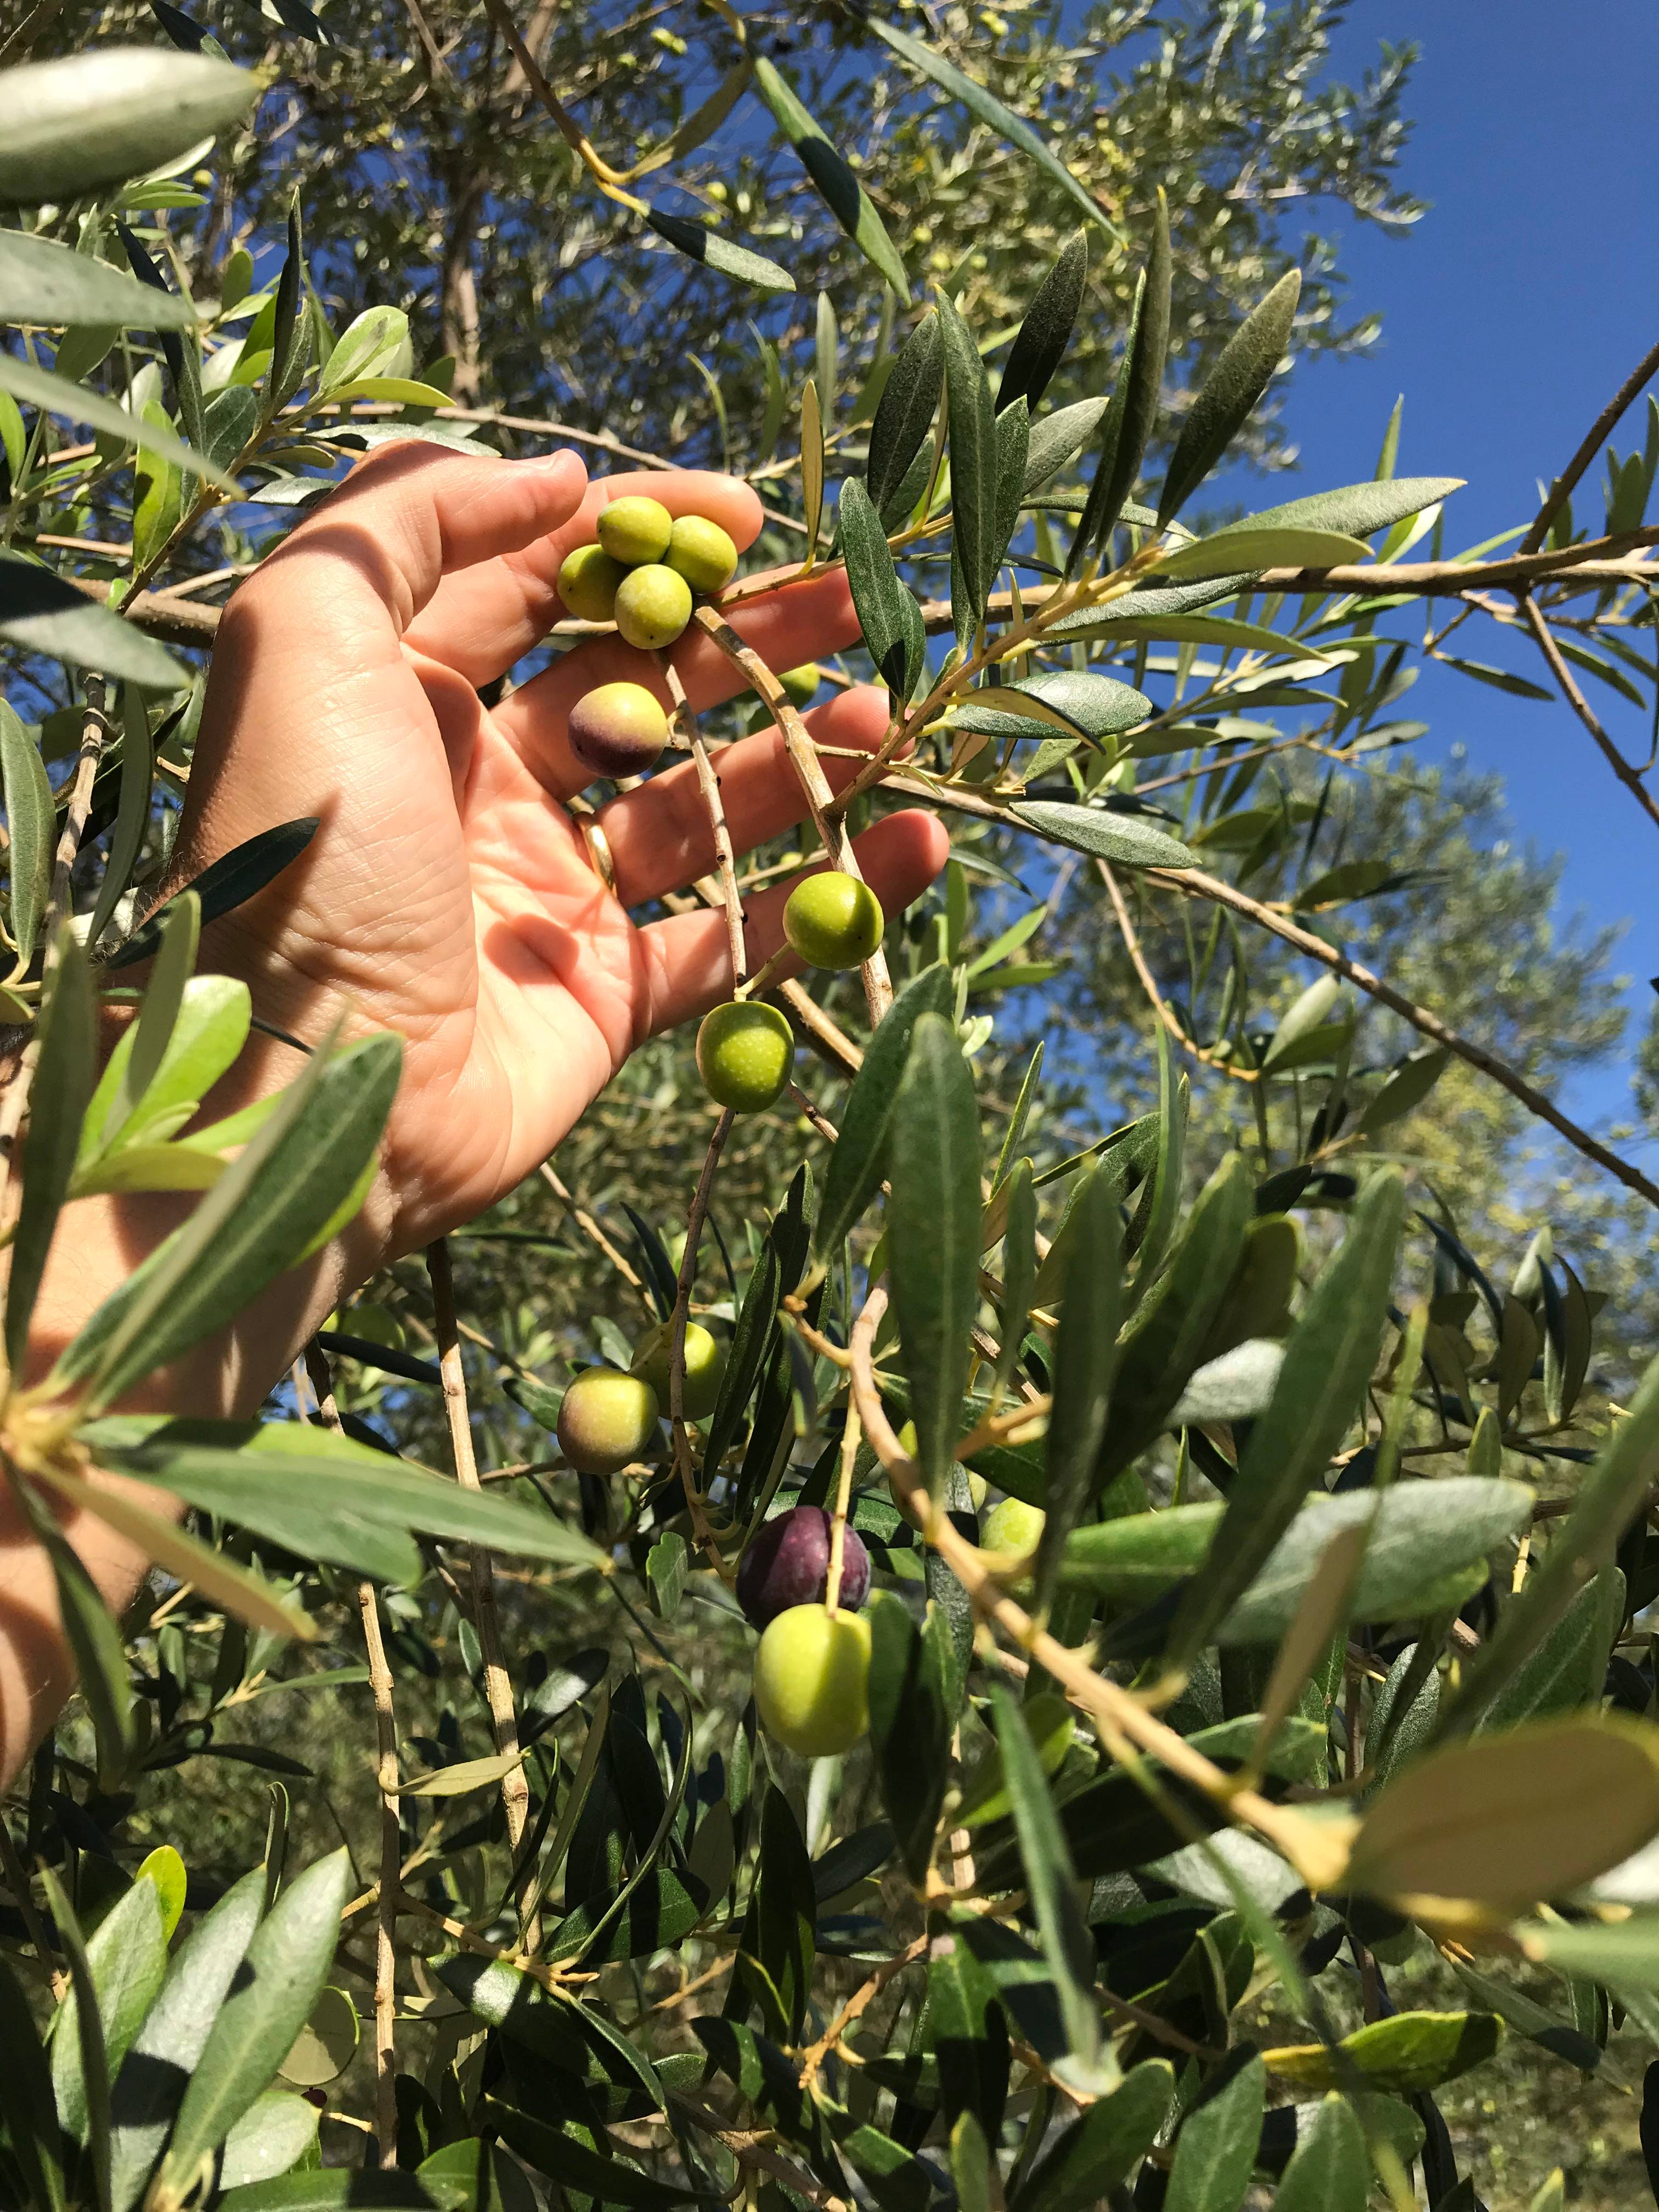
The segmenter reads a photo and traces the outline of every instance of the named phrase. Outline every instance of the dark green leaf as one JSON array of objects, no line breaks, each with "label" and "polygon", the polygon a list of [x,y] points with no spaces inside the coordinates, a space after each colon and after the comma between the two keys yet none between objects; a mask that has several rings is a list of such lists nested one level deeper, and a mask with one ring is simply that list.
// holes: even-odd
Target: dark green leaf
[{"label": "dark green leaf", "polygon": [[887,1211],[890,1269],[898,1327],[906,1362],[921,1476],[932,1496],[941,1498],[953,1460],[971,1355],[970,1329],[977,1308],[981,1211],[980,1130],[973,1080],[949,1022],[942,1015],[923,1012],[916,1019],[908,1058],[898,1087],[890,1136],[891,1193]]},{"label": "dark green leaf", "polygon": [[1578,1592],[1544,1639],[1506,1680],[1476,1726],[1476,1734],[1510,1728],[1525,1722],[1601,1702],[1610,1655],[1626,1616],[1626,1577],[1616,1566],[1607,1566]]},{"label": "dark green leaf", "polygon": [[301,1258],[356,1199],[364,1168],[373,1161],[401,1069],[401,1040],[382,1032],[336,1054],[317,1052],[257,1135],[183,1226],[163,1242],[93,1314],[58,1363],[63,1379],[86,1382],[92,1410],[107,1403],[154,1367],[167,1364],[217,1328]]},{"label": "dark green leaf", "polygon": [[996,418],[988,380],[975,341],[953,304],[942,295],[938,310],[943,345],[951,459],[953,614],[958,642],[969,647],[983,617],[1001,550],[996,541],[999,517],[999,479]]},{"label": "dark green leaf", "polygon": [[897,574],[884,529],[860,479],[848,478],[842,485],[838,509],[840,537],[850,589],[863,637],[877,672],[900,706],[909,699],[926,665],[926,629],[920,606]]},{"label": "dark green leaf", "polygon": [[995,1983],[964,1942],[951,1936],[935,1940],[928,1961],[927,2014],[939,2078],[942,2105],[948,2122],[961,2113],[971,2114],[994,2139],[999,2135],[1009,2084],[1009,2029]]},{"label": "dark green leaf", "polygon": [[688,2185],[676,2185],[657,2180],[617,2158],[612,2150],[592,2148],[572,2124],[561,2124],[553,2117],[533,2116],[487,2094],[483,2107],[483,2118],[533,2167],[557,2182],[567,2198],[574,2194],[605,2205],[635,2208],[635,2212],[659,2212],[659,2209],[692,2202],[724,2201],[718,2194]]},{"label": "dark green leaf", "polygon": [[1173,2073],[1167,2062],[1155,2059],[1134,2067],[1110,2094],[1098,2099],[1064,2132],[1012,2197],[1009,2212],[1096,2212],[1124,2182],[1155,2141],[1174,2094]]},{"label": "dark green leaf", "polygon": [[20,960],[27,963],[49,900],[57,837],[55,807],[49,775],[38,744],[7,701],[0,700],[0,767],[8,834],[12,933]]},{"label": "dark green leaf", "polygon": [[[952,714],[951,727],[1005,738],[1028,738],[1038,736],[1044,726],[1067,729],[1093,741],[1135,727],[1153,714],[1152,703],[1139,692],[1116,680],[1089,671],[1053,670],[996,687],[991,694],[969,693]],[[1030,702],[1030,715],[1021,713],[1019,702]],[[982,696],[988,703],[976,703]]]},{"label": "dark green leaf", "polygon": [[1107,399],[1093,399],[1075,403],[1031,422],[1023,497],[1028,499],[1050,483],[1061,471],[1081,453],[1097,429],[1109,405]]},{"label": "dark green leaf", "polygon": [[1029,404],[1022,395],[994,418],[996,468],[994,518],[992,537],[994,570],[1006,557],[1018,526],[1030,437]]},{"label": "dark green leaf", "polygon": [[1145,817],[1067,803],[1032,800],[1010,806],[1011,817],[1036,831],[1048,842],[1062,845],[1119,866],[1181,869],[1199,866],[1199,857],[1184,844]]},{"label": "dark green leaf", "polygon": [[94,1725],[100,1784],[113,1788],[123,1777],[136,1739],[125,1644],[120,1630],[76,1552],[63,1536],[54,1518],[41,1510],[31,1515],[52,1566],[63,1626],[74,1659],[77,1685]]},{"label": "dark green leaf", "polygon": [[1378,1354],[1403,1215],[1402,1185],[1397,1171],[1376,1176],[1355,1201],[1344,1243],[1317,1279],[1292,1335],[1271,1406],[1254,1427],[1229,1492],[1225,1516],[1204,1568],[1182,1603],[1173,1635],[1173,1650],[1189,1655],[1200,1650],[1254,1578],[1334,1451],[1360,1407]]},{"label": "dark green leaf", "polygon": [[207,2157],[272,2081],[307,2020],[334,1958],[341,1914],[354,1879],[347,1851],[343,1849],[314,1863],[285,1888],[246,1946],[245,1973],[217,2012],[185,2093],[158,2179],[182,2195]]},{"label": "dark green leaf", "polygon": [[926,1879],[949,1771],[953,1704],[944,1676],[940,1639],[922,1635],[902,1598],[880,1592],[872,1601],[869,1698],[871,1735],[883,1801],[907,1870],[918,1884]]},{"label": "dark green leaf", "polygon": [[117,817],[104,872],[83,943],[94,951],[137,863],[144,832],[149,825],[154,764],[148,717],[142,697],[130,686],[124,689],[119,793]]},{"label": "dark green leaf", "polygon": [[779,264],[731,241],[720,231],[695,220],[647,209],[645,218],[651,228],[684,255],[722,274],[771,293],[792,292],[796,289],[793,276]]},{"label": "dark green leaf", "polygon": [[271,356],[267,378],[266,410],[271,415],[291,398],[304,378],[312,348],[312,318],[302,311],[302,290],[305,274],[299,193],[296,190],[290,202],[287,224],[287,252],[272,305]]},{"label": "dark green leaf", "polygon": [[874,206],[860,185],[855,173],[799,100],[781,73],[764,56],[754,57],[755,87],[841,226],[904,303],[909,300],[909,283],[906,270]]},{"label": "dark green leaf", "polygon": [[1171,265],[1167,205],[1159,191],[1149,259],[1139,285],[1097,471],[1068,562],[1068,573],[1075,574],[1087,558],[1104,550],[1137,478],[1161,404],[1162,382],[1169,342]]},{"label": "dark green leaf", "polygon": [[1012,1803],[1030,1899],[1030,1911],[1058,1992],[1068,2056],[1080,2087],[1098,2088],[1103,2046],[1099,2008],[1093,1993],[1096,1947],[1078,1902],[1076,1874],[1037,1750],[1018,1707],[1000,1683],[993,1683],[991,1692],[995,1732]]},{"label": "dark green leaf", "polygon": [[716,1405],[710,1420],[703,1461],[705,1477],[711,1477],[733,1441],[772,1345],[781,1291],[781,1275],[775,1243],[769,1237],[750,1277],[738,1317]]},{"label": "dark green leaf", "polygon": [[216,2212],[478,2212],[477,2194],[434,2179],[429,2184],[406,2173],[338,2167],[295,2172],[232,2191],[216,2201]]},{"label": "dark green leaf", "polygon": [[1030,1160],[1022,1158],[1017,1162],[1007,1182],[1003,1244],[1003,1295],[1000,1316],[1002,1337],[995,1372],[994,1388],[1006,1390],[1018,1362],[1036,1280],[1036,1205]]},{"label": "dark green leaf", "polygon": [[[110,2069],[106,2048],[100,1995],[76,1914],[52,1869],[43,1866],[40,1875],[59,1945],[68,1964],[68,1988],[63,2001],[66,2010],[58,2027],[72,2031],[74,2040],[60,2072],[55,2037],[52,2084],[58,2100],[69,2099],[70,2112],[59,2112],[67,2129],[86,2146],[99,2212],[111,2212]],[[148,1904],[159,1936],[160,1906],[152,1890]]]},{"label": "dark green leaf", "polygon": [[1253,1212],[1253,1183],[1241,1156],[1234,1153],[1223,1162],[1195,1204],[1171,1264],[1146,1299],[1124,1346],[1113,1396],[1110,1420],[1096,1476],[1102,1487],[1130,1464],[1158,1435],[1201,1357],[1214,1319],[1239,1267]]},{"label": "dark green leaf", "polygon": [[1278,282],[1227,342],[1187,413],[1169,468],[1157,514],[1160,526],[1169,522],[1223,457],[1263,395],[1288,345],[1302,282],[1301,270],[1291,268]]},{"label": "dark green leaf", "polygon": [[614,1899],[589,1900],[566,1916],[549,1936],[547,1955],[551,1961],[579,1956],[593,1969],[609,1961],[644,1957],[678,1944],[703,1917],[708,1901],[675,1875],[659,1867],[631,1886],[619,1911]]},{"label": "dark green leaf", "polygon": [[999,415],[1023,395],[1034,412],[1065,356],[1082,300],[1087,267],[1087,234],[1080,230],[1072,235],[1036,293],[1016,336],[1002,374],[995,402]]},{"label": "dark green leaf", "polygon": [[1297,2144],[1273,2201],[1274,2212],[1364,2212],[1370,2201],[1370,2169],[1364,2132],[1352,2106],[1340,2095],[1332,2092],[1318,2107],[1310,2124],[1304,2123],[1298,2131]]},{"label": "dark green leaf", "polygon": [[1046,1616],[1054,1595],[1066,1541],[1091,1495],[1118,1361],[1118,1332],[1123,1308],[1121,1226],[1115,1191],[1109,1170],[1097,1164],[1077,1200],[1078,1223],[1054,1345],[1053,1400],[1046,1440],[1045,1517],[1034,1565],[1034,1604]]},{"label": "dark green leaf", "polygon": [[[0,640],[19,650],[131,680],[149,689],[169,692],[185,689],[189,675],[159,644],[95,599],[90,599],[49,570],[9,554],[0,557]],[[0,351],[0,391],[14,381],[12,372],[25,366]]]},{"label": "dark green leaf", "polygon": [[109,185],[161,166],[243,114],[259,94],[259,77],[204,55],[185,57],[165,47],[101,45],[64,58],[9,70],[0,81],[0,205],[25,206],[74,200]]},{"label": "dark green leaf", "polygon": [[1236,2048],[1220,2069],[1205,2084],[1202,2099],[1188,2109],[1177,2136],[1164,2212],[1240,2212],[1255,2168],[1265,2101],[1266,2070],[1260,2056],[1247,2045]]},{"label": "dark green leaf", "polygon": [[954,1000],[951,970],[939,963],[926,969],[900,991],[865,1048],[863,1062],[851,1086],[841,1116],[840,1133],[825,1175],[823,1200],[814,1236],[816,1249],[825,1254],[835,1251],[860,1219],[885,1173],[889,1139],[898,1088],[917,1020],[924,1012],[947,1017]]},{"label": "dark green leaf", "polygon": [[192,891],[199,899],[204,926],[234,909],[266,886],[306,850],[319,825],[319,817],[307,817],[280,823],[248,839],[211,864],[164,905],[111,956],[106,964],[114,969],[151,957],[158,947],[161,933],[177,901]]},{"label": "dark green leaf", "polygon": [[880,515],[899,490],[913,462],[917,459],[938,413],[944,378],[942,342],[938,315],[931,310],[919,323],[894,362],[871,426],[865,480],[871,504]]},{"label": "dark green leaf", "polygon": [[35,2031],[27,1996],[3,1957],[0,1957],[0,2120],[3,2120],[9,2148],[29,2191],[31,2212],[59,2212],[64,2204],[61,2138],[46,2056]]},{"label": "dark green leaf", "polygon": [[1052,151],[1031,125],[1010,112],[983,86],[956,68],[939,51],[872,16],[866,19],[868,27],[910,64],[963,104],[981,122],[1025,154],[1093,220],[1116,237],[1121,234],[1089,191]]},{"label": "dark green leaf", "polygon": [[169,1966],[160,1994],[143,2021],[114,2083],[112,2097],[112,2194],[113,2212],[128,2212],[137,2203],[259,1921],[264,1899],[265,1873],[260,1867],[240,1879],[199,1923]]},{"label": "dark green leaf", "polygon": [[96,1079],[97,1015],[90,972],[82,950],[65,935],[59,963],[41,1019],[40,1052],[31,1093],[28,1141],[24,1154],[22,1196],[12,1255],[5,1318],[7,1361],[15,1374],[25,1366],[30,1321],[64,1199],[70,1185],[84,1115]]}]

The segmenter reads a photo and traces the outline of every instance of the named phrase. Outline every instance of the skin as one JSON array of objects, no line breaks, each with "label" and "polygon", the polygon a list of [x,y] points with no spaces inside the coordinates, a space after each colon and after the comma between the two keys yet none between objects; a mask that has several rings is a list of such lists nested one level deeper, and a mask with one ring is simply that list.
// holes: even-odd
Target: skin
[{"label": "skin", "polygon": [[[613,477],[592,485],[572,453],[511,464],[411,443],[379,451],[237,592],[222,623],[169,891],[254,832],[302,813],[322,817],[308,852],[253,900],[204,932],[201,968],[243,977],[262,1020],[313,1043],[343,1015],[348,1035],[392,1028],[405,1039],[404,1070],[369,1201],[343,1236],[130,1402],[193,1415],[251,1415],[325,1316],[391,1258],[426,1244],[486,1209],[546,1158],[637,1044],[727,998],[732,981],[723,915],[709,910],[635,925],[628,911],[711,870],[716,856],[689,762],[603,809],[620,899],[598,881],[564,803],[587,782],[565,738],[570,705],[595,684],[626,678],[668,694],[653,660],[610,635],[587,641],[489,710],[478,697],[559,619],[554,578],[610,499],[645,489],[673,512],[710,515],[746,548],[762,524],[759,501],[747,488],[702,472]],[[0,1786],[10,1780],[71,1684],[49,1567],[6,1506],[0,1522]],[[81,1201],[55,1245],[38,1310],[31,1370],[40,1374],[99,1299],[188,1211],[188,1200],[132,1196]],[[832,571],[748,602],[735,618],[744,636],[776,667],[849,647],[858,634],[843,575]],[[794,824],[805,811],[778,732],[746,739],[718,757],[726,817],[739,851]],[[890,911],[913,902],[945,863],[946,833],[930,814],[890,816],[859,841],[860,861]],[[64,1527],[111,1604],[128,1603],[148,1561],[84,1516]],[[259,1036],[207,1106],[215,1115],[292,1080],[295,1053]],[[840,695],[811,722],[823,743],[872,750],[886,726],[884,695],[866,688]],[[741,682],[710,641],[693,630],[670,655],[696,708],[732,696]],[[748,902],[749,957],[757,964],[780,944],[784,885]],[[826,760],[832,784],[850,780],[852,763]]]}]

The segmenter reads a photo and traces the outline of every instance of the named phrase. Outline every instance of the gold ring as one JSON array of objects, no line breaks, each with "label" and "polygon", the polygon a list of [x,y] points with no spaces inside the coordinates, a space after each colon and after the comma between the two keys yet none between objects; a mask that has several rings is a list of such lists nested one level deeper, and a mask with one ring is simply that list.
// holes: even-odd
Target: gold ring
[{"label": "gold ring", "polygon": [[596,816],[580,817],[578,824],[592,869],[612,897],[618,897],[613,856],[605,835]]}]

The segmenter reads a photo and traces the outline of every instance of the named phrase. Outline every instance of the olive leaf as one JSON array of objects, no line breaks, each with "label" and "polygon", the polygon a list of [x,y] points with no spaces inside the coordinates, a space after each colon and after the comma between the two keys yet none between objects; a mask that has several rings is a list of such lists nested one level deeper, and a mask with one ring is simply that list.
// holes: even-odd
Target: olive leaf
[{"label": "olive leaf", "polygon": [[1290,336],[1302,282],[1301,270],[1293,268],[1283,276],[1227,342],[1188,411],[1169,468],[1157,511],[1159,526],[1168,523],[1218,462],[1257,404],[1283,357]]},{"label": "olive leaf", "polygon": [[1066,354],[1082,301],[1087,267],[1086,233],[1074,232],[1033,298],[1012,346],[997,392],[996,406],[999,416],[1023,395],[1034,413]]},{"label": "olive leaf", "polygon": [[778,123],[812,181],[839,223],[903,303],[910,297],[910,286],[904,265],[878,212],[851,168],[773,63],[762,54],[754,56],[755,88]]}]

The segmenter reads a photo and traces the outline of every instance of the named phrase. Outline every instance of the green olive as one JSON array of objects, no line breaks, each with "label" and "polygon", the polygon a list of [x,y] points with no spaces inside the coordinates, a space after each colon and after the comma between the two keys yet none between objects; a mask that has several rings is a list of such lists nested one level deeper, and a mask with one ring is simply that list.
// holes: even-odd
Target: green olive
[{"label": "green olive", "polygon": [[613,619],[616,593],[627,571],[596,543],[576,546],[564,559],[558,572],[556,588],[560,599],[570,615],[586,621],[608,621]]},{"label": "green olive", "polygon": [[788,898],[783,915],[783,933],[791,948],[812,965],[829,970],[847,970],[870,958],[881,942],[885,921],[880,903],[867,884],[844,872],[830,871],[813,875],[798,884]]},{"label": "green olive", "polygon": [[788,698],[798,708],[809,705],[823,682],[819,664],[814,661],[800,665],[779,675],[778,680]]},{"label": "green olive", "polygon": [[[712,1413],[719,1398],[724,1370],[724,1354],[719,1340],[702,1326],[688,1321],[684,1333],[684,1417],[690,1421],[701,1421]],[[635,1349],[630,1371],[650,1384],[665,1414],[672,1409],[669,1373],[670,1326],[665,1322],[649,1333]]]},{"label": "green olive", "polygon": [[714,1009],[701,1023],[696,1042],[696,1064],[704,1085],[716,1103],[738,1113],[760,1112],[777,1100],[788,1079],[793,1058],[793,1036],[787,1020],[776,1008],[753,1001],[732,1001]]},{"label": "green olive", "polygon": [[593,1367],[579,1374],[566,1389],[558,1416],[556,1436],[564,1456],[578,1472],[592,1475],[611,1474],[647,1455],[653,1441],[659,1417],[657,1395],[644,1378],[605,1367]]},{"label": "green olive", "polygon": [[832,1620],[823,1603],[795,1606],[777,1615],[764,1631],[757,1656],[753,1692],[759,1717],[769,1736],[801,1757],[813,1759],[846,1753],[868,1731],[867,1686],[872,1635],[866,1614],[840,1610]]},{"label": "green olive", "polygon": [[616,594],[615,617],[619,632],[629,644],[645,650],[660,649],[672,644],[684,631],[691,614],[692,593],[684,578],[663,564],[653,563],[635,568],[625,576]]},{"label": "green olive", "polygon": [[568,713],[567,730],[571,750],[580,766],[592,776],[616,779],[641,775],[655,764],[667,741],[669,728],[666,714],[656,697],[643,686],[624,680],[599,685],[580,698]]},{"label": "green olive", "polygon": [[681,574],[695,591],[711,594],[723,589],[736,573],[738,552],[730,535],[718,525],[701,516],[686,516],[675,519],[665,560],[668,566]]},{"label": "green olive", "polygon": [[1035,1551],[1047,1519],[1042,1510],[1015,1498],[1003,1498],[981,1521],[980,1542],[983,1550],[1024,1559]]},{"label": "green olive", "polygon": [[668,510],[655,500],[641,495],[630,495],[611,501],[599,512],[595,526],[599,543],[608,554],[628,568],[661,562],[669,547],[674,522]]}]

